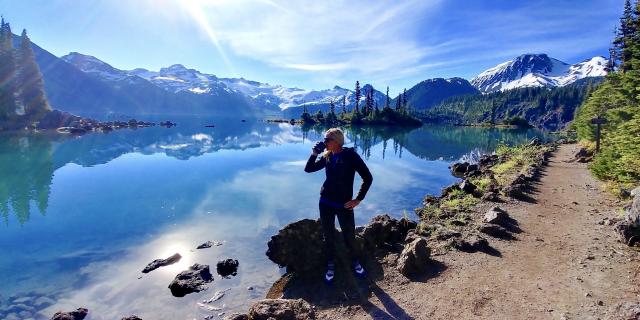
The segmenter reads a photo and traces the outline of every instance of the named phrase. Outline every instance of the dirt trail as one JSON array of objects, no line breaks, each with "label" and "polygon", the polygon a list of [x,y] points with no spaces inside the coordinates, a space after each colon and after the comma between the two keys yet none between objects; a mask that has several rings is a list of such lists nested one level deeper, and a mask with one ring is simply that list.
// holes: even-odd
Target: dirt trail
[{"label": "dirt trail", "polygon": [[349,306],[320,310],[320,317],[326,319],[592,319],[604,318],[611,307],[620,301],[640,301],[639,254],[616,241],[612,226],[600,224],[604,218],[617,216],[620,204],[599,189],[600,184],[592,177],[584,164],[567,162],[576,151],[576,145],[562,145],[552,156],[532,194],[533,201],[501,204],[518,222],[522,232],[516,235],[517,240],[507,241],[490,238],[490,245],[499,251],[498,256],[479,253],[468,254],[455,251],[433,258],[446,266],[439,274],[421,282],[411,282],[386,266],[384,280],[378,282],[368,303],[361,306]]}]

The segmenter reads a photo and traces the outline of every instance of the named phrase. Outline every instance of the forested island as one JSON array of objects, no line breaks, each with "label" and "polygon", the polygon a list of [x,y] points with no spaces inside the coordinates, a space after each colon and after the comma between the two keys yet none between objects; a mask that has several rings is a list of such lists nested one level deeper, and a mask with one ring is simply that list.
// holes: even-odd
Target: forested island
[{"label": "forested island", "polygon": [[315,114],[311,115],[308,111],[306,105],[303,105],[303,112],[299,121],[306,125],[313,125],[317,124],[330,126],[335,125],[343,125],[347,124],[356,125],[382,125],[399,126],[418,127],[422,125],[421,121],[412,115],[406,99],[406,90],[395,99],[396,103],[394,108],[391,107],[391,101],[388,86],[384,106],[380,109],[377,102],[373,97],[374,91],[373,87],[369,85],[365,92],[363,106],[360,105],[362,94],[359,81],[356,81],[355,88],[355,104],[352,110],[348,111],[346,107],[347,103],[347,99],[344,95],[341,100],[340,111],[336,112],[336,102],[331,98],[329,105],[329,111],[324,113],[319,109]]}]

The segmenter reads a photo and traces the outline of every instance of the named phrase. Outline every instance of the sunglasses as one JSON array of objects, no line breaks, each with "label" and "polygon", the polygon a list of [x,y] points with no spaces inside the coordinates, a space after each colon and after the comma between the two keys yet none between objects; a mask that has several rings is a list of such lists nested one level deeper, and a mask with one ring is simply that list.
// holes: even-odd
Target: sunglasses
[{"label": "sunglasses", "polygon": [[326,143],[333,140],[333,139],[329,137],[325,137],[324,140],[325,144]]}]

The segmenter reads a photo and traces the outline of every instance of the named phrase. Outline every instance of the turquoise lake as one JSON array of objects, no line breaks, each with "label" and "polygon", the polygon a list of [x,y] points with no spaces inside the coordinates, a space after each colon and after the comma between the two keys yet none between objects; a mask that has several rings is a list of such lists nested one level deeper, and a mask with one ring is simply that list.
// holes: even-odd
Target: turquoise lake
[{"label": "turquoise lake", "polygon": [[[90,312],[86,319],[117,319],[134,313],[144,319],[199,319],[220,313],[245,312],[251,303],[264,297],[271,284],[284,273],[265,256],[267,240],[286,224],[304,218],[318,219],[317,205],[324,172],[308,174],[303,169],[313,143],[322,138],[323,130],[304,130],[299,126],[238,119],[173,118],[179,125],[172,128],[156,127],[118,130],[107,134],[95,133],[77,137],[39,134],[0,134],[0,318],[48,319],[57,311],[87,307]],[[387,213],[398,218],[406,214],[415,219],[413,211],[427,194],[438,195],[443,187],[458,180],[450,175],[448,167],[452,162],[492,151],[501,140],[511,144],[524,143],[535,137],[550,138],[537,130],[494,129],[427,125],[419,129],[396,130],[369,127],[346,130],[347,146],[355,146],[373,174],[373,184],[365,200],[356,209],[356,224],[362,225],[378,214]],[[167,287],[175,275],[194,263],[210,264],[215,278],[208,290],[181,298],[173,297]],[[215,273],[215,262],[228,258],[238,259],[240,264],[237,276],[225,280]],[[178,263],[143,275],[141,270],[154,259],[167,257],[177,252],[184,258]],[[204,309],[198,303],[227,288],[225,296],[208,306],[221,310]],[[207,240],[224,241],[223,245],[201,250],[194,249]],[[362,180],[356,175],[356,191]],[[215,128],[205,128],[205,124],[215,124]]]}]

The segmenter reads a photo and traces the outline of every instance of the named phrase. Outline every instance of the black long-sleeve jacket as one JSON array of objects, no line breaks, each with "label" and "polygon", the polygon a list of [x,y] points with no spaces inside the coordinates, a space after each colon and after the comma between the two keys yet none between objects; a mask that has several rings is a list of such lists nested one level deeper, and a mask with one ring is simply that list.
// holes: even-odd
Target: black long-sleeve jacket
[{"label": "black long-sleeve jacket", "polygon": [[364,179],[357,195],[356,199],[362,201],[364,198],[372,183],[373,178],[368,168],[362,159],[353,148],[344,147],[340,153],[327,157],[321,157],[317,160],[317,156],[311,155],[308,160],[305,167],[305,172],[315,172],[324,168],[326,173],[326,179],[321,189],[320,196],[324,199],[340,203],[344,203],[351,200],[353,196],[353,185],[356,171]]}]

